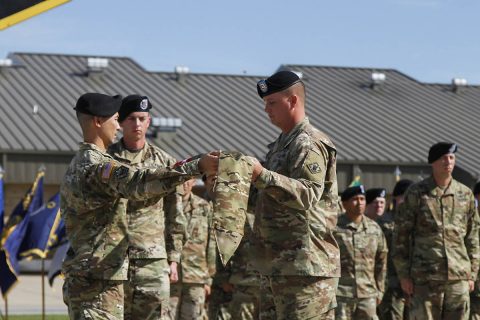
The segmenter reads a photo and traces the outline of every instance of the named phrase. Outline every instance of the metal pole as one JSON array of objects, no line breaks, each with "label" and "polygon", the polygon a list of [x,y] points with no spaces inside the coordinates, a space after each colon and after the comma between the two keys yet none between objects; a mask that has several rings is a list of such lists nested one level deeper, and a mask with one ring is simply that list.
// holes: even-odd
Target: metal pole
[{"label": "metal pole", "polygon": [[4,297],[5,307],[5,319],[8,320],[8,297],[6,296]]},{"label": "metal pole", "polygon": [[41,278],[42,304],[42,320],[45,320],[45,284],[44,277],[45,269],[44,264],[44,260],[42,257],[41,262]]}]

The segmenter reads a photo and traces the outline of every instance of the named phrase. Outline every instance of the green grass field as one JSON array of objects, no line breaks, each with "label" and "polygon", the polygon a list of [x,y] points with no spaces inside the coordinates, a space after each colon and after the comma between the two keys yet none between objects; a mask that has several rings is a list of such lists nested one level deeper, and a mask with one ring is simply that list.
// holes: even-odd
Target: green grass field
[{"label": "green grass field", "polygon": [[[9,315],[8,319],[11,320],[41,320],[43,316],[39,315]],[[46,315],[45,318],[47,320],[67,320],[69,319],[67,315]],[[3,315],[3,319],[5,319],[5,315]]]}]

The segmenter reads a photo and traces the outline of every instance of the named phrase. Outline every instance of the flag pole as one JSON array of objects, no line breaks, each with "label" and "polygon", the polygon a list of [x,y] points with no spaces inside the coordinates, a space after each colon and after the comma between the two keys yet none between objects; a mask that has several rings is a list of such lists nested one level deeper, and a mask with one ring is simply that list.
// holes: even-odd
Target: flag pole
[{"label": "flag pole", "polygon": [[42,320],[45,320],[45,288],[44,277],[45,269],[44,262],[44,258],[42,258],[41,261],[41,282],[42,300]]}]

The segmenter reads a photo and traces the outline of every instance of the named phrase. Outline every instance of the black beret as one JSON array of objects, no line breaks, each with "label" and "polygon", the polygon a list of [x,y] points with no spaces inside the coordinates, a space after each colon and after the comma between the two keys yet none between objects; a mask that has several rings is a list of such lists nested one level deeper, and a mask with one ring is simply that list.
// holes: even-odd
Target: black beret
[{"label": "black beret", "polygon": [[377,198],[379,197],[384,198],[386,197],[386,190],[383,188],[371,188],[373,189],[368,189],[366,192],[366,203],[368,204],[372,202]]},{"label": "black beret", "polygon": [[301,82],[301,80],[297,74],[293,72],[289,71],[279,71],[268,78],[263,80],[260,80],[257,84],[257,91],[260,97],[262,98],[271,94],[282,91],[288,88],[297,83]]},{"label": "black beret", "polygon": [[124,98],[122,102],[121,107],[119,111],[119,121],[121,122],[126,119],[128,115],[134,112],[148,112],[153,107],[147,96],[134,95],[130,95]]},{"label": "black beret", "polygon": [[428,156],[428,163],[432,163],[442,157],[443,155],[456,152],[458,148],[456,144],[454,143],[440,142],[435,144],[430,148]]},{"label": "black beret", "polygon": [[477,182],[474,187],[473,192],[474,195],[480,194],[480,182]]},{"label": "black beret", "polygon": [[400,180],[395,184],[392,195],[394,197],[403,195],[405,193],[409,186],[413,184],[413,180],[403,179],[401,180]]},{"label": "black beret", "polygon": [[363,185],[359,185],[361,186],[355,186],[349,187],[343,191],[342,195],[341,196],[341,201],[347,201],[351,198],[357,195],[365,195],[365,190]]},{"label": "black beret", "polygon": [[120,108],[122,101],[122,97],[119,95],[111,96],[103,94],[97,93],[85,93],[78,99],[74,110],[80,113],[103,117],[110,117],[116,113],[117,113]]}]

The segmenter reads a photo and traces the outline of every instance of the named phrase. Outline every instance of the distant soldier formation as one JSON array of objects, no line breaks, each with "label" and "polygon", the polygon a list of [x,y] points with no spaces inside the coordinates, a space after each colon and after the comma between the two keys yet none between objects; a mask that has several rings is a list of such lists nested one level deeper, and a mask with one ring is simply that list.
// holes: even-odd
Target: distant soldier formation
[{"label": "distant soldier formation", "polygon": [[[65,175],[61,188],[61,208],[70,245],[63,267],[65,277],[64,298],[71,319],[386,319],[480,319],[480,286],[477,281],[480,253],[478,199],[480,195],[480,183],[473,191],[452,177],[458,145],[441,141],[430,147],[427,159],[432,168],[432,175],[421,181],[399,180],[390,194],[381,186],[352,185],[340,193],[337,187],[336,165],[337,151],[329,137],[311,124],[306,116],[306,94],[304,84],[295,72],[281,71],[257,83],[257,93],[264,101],[266,115],[282,133],[269,147],[263,161],[237,152],[212,151],[180,161],[148,142],[146,137],[152,105],[148,97],[134,94],[124,98],[96,93],[86,93],[78,99],[75,109],[84,138]],[[124,135],[116,143],[115,138],[120,126]],[[200,193],[193,193],[197,183],[204,187]]]}]

